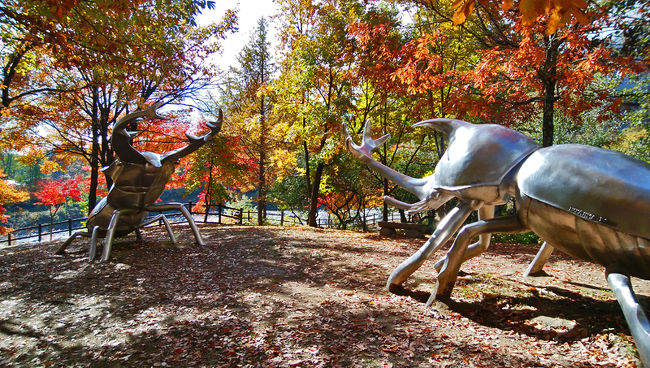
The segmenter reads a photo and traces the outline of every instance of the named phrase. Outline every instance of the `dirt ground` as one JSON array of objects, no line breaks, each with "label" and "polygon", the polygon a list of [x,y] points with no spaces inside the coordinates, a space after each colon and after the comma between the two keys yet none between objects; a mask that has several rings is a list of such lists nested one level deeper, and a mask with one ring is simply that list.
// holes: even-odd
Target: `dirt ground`
[{"label": "dirt ground", "polygon": [[[195,245],[188,227],[174,227],[180,244],[170,245],[161,228],[146,231],[142,242],[130,237],[116,242],[110,262],[89,264],[85,256],[88,240],[79,240],[68,255],[54,256],[57,244],[9,247],[0,250],[0,366],[21,367],[222,367],[590,367],[611,366],[632,367],[638,364],[636,351],[620,309],[606,283],[603,268],[554,253],[543,277],[522,277],[538,246],[493,244],[487,253],[465,263],[451,299],[425,307],[436,274],[432,265],[443,253],[436,254],[394,294],[383,289],[390,271],[424,244],[424,239],[388,238],[373,233],[295,228],[212,225],[200,228],[208,246]],[[650,309],[650,281],[632,280],[646,311]]]}]

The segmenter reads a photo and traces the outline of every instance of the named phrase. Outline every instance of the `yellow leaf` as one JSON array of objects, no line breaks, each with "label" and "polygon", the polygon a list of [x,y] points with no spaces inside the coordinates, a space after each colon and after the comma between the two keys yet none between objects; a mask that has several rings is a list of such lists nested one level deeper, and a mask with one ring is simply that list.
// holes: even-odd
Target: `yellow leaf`
[{"label": "yellow leaf", "polygon": [[461,3],[461,1],[457,1],[455,4],[460,4],[454,13],[452,19],[455,25],[462,24],[471,13],[474,9],[475,5],[475,0],[467,0]]}]

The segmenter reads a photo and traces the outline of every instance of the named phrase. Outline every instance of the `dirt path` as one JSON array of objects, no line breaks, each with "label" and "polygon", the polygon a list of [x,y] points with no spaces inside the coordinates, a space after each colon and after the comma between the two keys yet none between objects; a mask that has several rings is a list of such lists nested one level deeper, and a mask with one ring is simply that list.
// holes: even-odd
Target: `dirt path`
[{"label": "dirt path", "polygon": [[[129,238],[115,245],[111,262],[88,264],[84,252],[58,256],[51,254],[57,245],[0,249],[0,366],[131,367],[155,366],[312,367],[354,366],[361,367],[555,367],[636,366],[637,358],[625,321],[599,267],[556,255],[545,268],[548,277],[521,277],[538,247],[494,244],[488,253],[466,263],[450,301],[435,303],[430,309],[425,306],[435,275],[432,259],[410,278],[398,296],[383,289],[390,271],[422,245],[423,241],[344,231],[269,227],[211,226],[200,228],[209,245],[202,247],[194,245],[188,228],[175,227],[181,244],[170,245],[159,228],[147,231],[141,243]],[[650,309],[650,281],[632,280],[646,310]]]}]

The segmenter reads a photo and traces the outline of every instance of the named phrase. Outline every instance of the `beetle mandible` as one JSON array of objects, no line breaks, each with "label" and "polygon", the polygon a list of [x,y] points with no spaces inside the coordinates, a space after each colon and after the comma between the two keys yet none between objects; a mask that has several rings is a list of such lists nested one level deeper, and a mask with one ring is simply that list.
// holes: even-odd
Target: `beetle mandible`
[{"label": "beetle mandible", "polygon": [[[427,306],[438,297],[448,297],[453,290],[461,264],[488,249],[490,233],[534,231],[545,242],[528,269],[527,274],[540,269],[554,248],[581,259],[603,265],[611,288],[614,292],[635,340],[642,362],[650,368],[650,324],[632,289],[629,276],[650,279],[650,164],[613,151],[584,145],[568,144],[542,148],[524,134],[502,126],[490,124],[477,125],[454,119],[432,119],[419,122],[413,126],[428,126],[449,136],[448,148],[436,166],[434,174],[423,178],[408,177],[373,159],[370,152],[388,139],[388,134],[376,140],[371,138],[370,124],[366,122],[361,145],[355,145],[344,124],[344,138],[351,153],[380,174],[417,196],[421,201],[411,205],[386,196],[387,203],[414,213],[437,208],[454,197],[459,199],[458,205],[443,218],[430,238],[421,248],[392,272],[386,284],[387,289],[398,287],[460,229],[449,251],[435,266],[439,273]],[[494,218],[493,205],[504,204],[511,198],[516,202],[517,214]],[[474,209],[479,211],[479,221],[460,227]],[[479,242],[469,245],[474,236],[480,236]]]},{"label": "beetle mandible", "polygon": [[128,125],[140,118],[169,119],[166,117],[158,115],[156,111],[163,103],[158,103],[146,109],[127,114],[115,123],[111,137],[111,145],[117,156],[112,164],[102,169],[111,177],[113,183],[107,196],[99,201],[90,214],[86,223],[86,230],[74,232],[57,250],[55,254],[62,254],[67,246],[78,236],[91,237],[91,244],[89,252],[89,260],[94,260],[98,237],[105,237],[101,263],[109,259],[114,237],[124,236],[135,230],[139,237],[139,229],[156,221],[162,221],[172,242],[176,240],[166,217],[162,214],[146,220],[147,212],[160,212],[172,210],[180,211],[188,223],[198,244],[205,244],[188,210],[181,203],[155,203],[163,192],[167,183],[180,159],[194,152],[220,131],[223,119],[223,113],[219,111],[219,120],[215,123],[207,123],[210,132],[200,137],[196,137],[186,133],[189,144],[184,147],[162,154],[151,152],[138,152],[132,144],[133,133],[126,130]]}]

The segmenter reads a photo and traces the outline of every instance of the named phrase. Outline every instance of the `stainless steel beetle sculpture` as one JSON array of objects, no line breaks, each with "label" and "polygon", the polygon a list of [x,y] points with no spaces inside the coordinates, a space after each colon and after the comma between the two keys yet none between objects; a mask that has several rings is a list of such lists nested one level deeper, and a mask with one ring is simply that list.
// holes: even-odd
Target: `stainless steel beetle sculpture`
[{"label": "stainless steel beetle sculpture", "polygon": [[[428,303],[432,303],[436,297],[448,297],[454,287],[461,264],[466,260],[485,251],[489,245],[489,233],[535,231],[545,242],[528,269],[527,274],[541,269],[554,248],[581,259],[600,264],[606,268],[607,280],[619,303],[634,337],[642,362],[650,368],[650,324],[632,289],[629,276],[650,279],[650,165],[616,152],[589,146],[570,144],[541,148],[525,135],[502,126],[489,124],[477,125],[454,119],[433,119],[420,122],[413,126],[426,126],[442,132],[449,137],[449,145],[433,174],[424,178],[412,178],[395,171],[372,158],[371,151],[388,139],[388,134],[376,140],[371,138],[370,125],[366,123],[361,145],[355,144],[344,126],[346,145],[353,155],[385,177],[417,196],[421,201],[410,205],[386,196],[387,203],[414,213],[437,208],[454,197],[459,199],[458,205],[443,218],[430,238],[419,250],[395,269],[389,277],[386,287],[390,289],[399,286],[460,229],[449,252],[434,265],[439,274]],[[494,218],[493,206],[504,203],[510,198],[514,199],[517,210],[515,215]],[[473,210],[479,210],[479,221],[460,227]],[[479,242],[469,245],[474,236],[480,236]]]},{"label": "stainless steel beetle sculpture", "polygon": [[167,183],[180,159],[194,152],[220,131],[223,118],[221,111],[217,123],[208,124],[210,132],[204,136],[196,137],[186,133],[189,144],[182,148],[162,154],[151,152],[139,152],[132,145],[133,133],[126,130],[128,125],[141,118],[168,119],[157,114],[156,109],[162,105],[158,103],[147,109],[134,112],[123,117],[115,124],[111,137],[111,143],[117,157],[111,165],[101,170],[108,172],[113,182],[107,196],[98,203],[91,212],[86,223],[86,230],[73,233],[57,250],[55,254],[62,254],[76,237],[92,237],[88,258],[92,261],[95,257],[98,237],[105,237],[101,262],[109,260],[113,238],[123,236],[135,231],[139,237],[139,229],[156,221],[162,221],[172,242],[177,241],[166,218],[162,213],[145,221],[148,212],[160,212],[172,210],[180,211],[187,221],[198,244],[205,244],[188,210],[181,203],[169,203],[161,204],[155,203],[163,192]]}]

